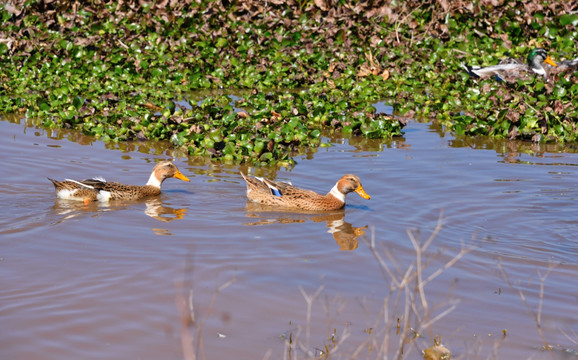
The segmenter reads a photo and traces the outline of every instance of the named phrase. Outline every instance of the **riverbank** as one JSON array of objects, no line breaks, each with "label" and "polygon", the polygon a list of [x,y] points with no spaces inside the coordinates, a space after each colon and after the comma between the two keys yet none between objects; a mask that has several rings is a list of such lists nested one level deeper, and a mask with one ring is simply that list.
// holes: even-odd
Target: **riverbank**
[{"label": "riverbank", "polygon": [[[295,156],[308,148],[321,146],[320,132],[329,129],[344,135],[360,135],[371,138],[387,138],[400,135],[408,117],[438,122],[457,134],[487,135],[540,142],[577,140],[578,77],[570,73],[558,75],[548,81],[538,77],[512,84],[470,79],[461,64],[489,65],[509,56],[523,59],[533,47],[547,48],[555,61],[577,57],[578,16],[567,2],[499,4],[495,6],[482,2],[410,1],[394,6],[373,7],[343,0],[332,4],[323,0],[298,2],[212,1],[148,4],[126,1],[94,2],[89,5],[69,1],[35,2],[14,1],[0,7],[0,111],[39,119],[45,127],[73,128],[106,141],[145,139],[169,140],[192,155],[210,156],[227,162],[293,166]],[[384,100],[394,107],[394,115],[376,112],[372,104]],[[198,91],[220,89],[197,100]],[[244,90],[243,96],[230,96]],[[181,106],[182,99],[191,106]]]}]

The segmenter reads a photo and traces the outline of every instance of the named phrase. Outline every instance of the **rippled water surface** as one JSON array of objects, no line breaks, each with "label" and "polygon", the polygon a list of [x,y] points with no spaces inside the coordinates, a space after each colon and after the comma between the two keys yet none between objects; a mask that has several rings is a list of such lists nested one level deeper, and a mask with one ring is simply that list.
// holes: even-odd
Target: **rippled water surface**
[{"label": "rippled water surface", "polygon": [[[73,133],[40,129],[5,120],[0,122],[0,151],[3,155],[0,194],[0,359],[182,359],[189,336],[200,359],[284,359],[288,339],[312,349],[325,349],[334,330],[341,341],[344,330],[349,334],[332,357],[348,359],[358,349],[358,358],[375,358],[386,333],[390,333],[390,357],[397,348],[396,318],[403,318],[403,307],[389,306],[384,326],[382,309],[392,283],[382,271],[367,242],[371,237],[390,268],[402,273],[417,260],[408,231],[425,243],[441,217],[443,226],[424,255],[425,277],[442,268],[464,245],[476,248],[424,286],[431,318],[442,317],[421,331],[418,318],[409,321],[422,336],[407,347],[407,358],[420,358],[418,350],[430,345],[438,335],[456,358],[547,359],[575,359],[578,337],[578,220],[577,155],[574,148],[466,138],[456,139],[427,124],[409,123],[403,138],[380,142],[358,139],[324,138],[333,145],[297,158],[298,165],[291,170],[239,168],[164,150],[165,146],[142,143],[110,145]],[[350,193],[345,210],[324,214],[273,212],[247,204],[241,170],[326,193],[343,173],[356,173],[372,198],[368,201]],[[144,185],[156,160],[171,159],[192,182],[167,179],[161,197],[147,201],[102,205],[57,201],[49,177],[58,179],[103,176],[110,180]],[[192,299],[195,320],[187,322],[181,304]],[[320,288],[308,322],[305,295],[312,296]],[[538,314],[544,338],[554,349],[552,353],[545,351],[535,318]],[[290,354],[295,358],[306,358],[300,348]]]}]

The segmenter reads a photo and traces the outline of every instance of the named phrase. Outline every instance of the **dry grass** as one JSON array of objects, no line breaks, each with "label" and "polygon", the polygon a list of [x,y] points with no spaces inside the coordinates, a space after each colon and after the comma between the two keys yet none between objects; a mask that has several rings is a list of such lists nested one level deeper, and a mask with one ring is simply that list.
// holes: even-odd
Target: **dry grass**
[{"label": "dry grass", "polygon": [[552,346],[547,341],[542,326],[542,309],[544,297],[544,288],[545,282],[548,276],[555,267],[555,264],[550,264],[545,274],[544,274],[539,270],[537,270],[539,281],[539,300],[537,309],[535,311],[529,303],[524,293],[520,287],[516,287],[510,279],[501,262],[499,262],[498,267],[504,279],[510,288],[517,293],[523,303],[534,320],[538,332],[542,340],[543,344],[542,349],[548,351],[552,358],[552,359],[556,359]]},{"label": "dry grass", "polygon": [[[311,295],[300,289],[307,305],[305,332],[304,337],[300,328],[285,341],[285,359],[295,360],[303,358],[330,359],[336,358],[353,359],[365,357],[368,352],[375,359],[398,359],[407,358],[415,349],[421,352],[427,348],[423,333],[427,331],[427,337],[434,346],[436,351],[443,348],[440,341],[433,332],[432,325],[441,320],[457,307],[458,301],[451,301],[446,304],[432,306],[427,300],[426,287],[444,272],[476,247],[475,240],[467,244],[462,244],[461,249],[437,269],[431,269],[433,261],[440,254],[427,251],[443,226],[443,213],[430,236],[421,242],[416,232],[408,231],[407,233],[415,251],[415,262],[402,266],[385,246],[376,242],[373,228],[370,237],[363,240],[374,256],[390,292],[385,298],[380,313],[374,316],[375,321],[369,328],[370,335],[350,353],[346,353],[342,348],[351,334],[349,328],[345,327],[339,335],[328,320],[329,337],[329,345],[325,345],[324,349],[312,348],[310,342],[311,309],[313,304],[319,297],[324,287],[320,287]],[[399,317],[391,316],[403,309]],[[325,301],[324,310],[330,308]],[[342,306],[337,310],[342,312]],[[441,354],[438,359],[444,358]]]}]

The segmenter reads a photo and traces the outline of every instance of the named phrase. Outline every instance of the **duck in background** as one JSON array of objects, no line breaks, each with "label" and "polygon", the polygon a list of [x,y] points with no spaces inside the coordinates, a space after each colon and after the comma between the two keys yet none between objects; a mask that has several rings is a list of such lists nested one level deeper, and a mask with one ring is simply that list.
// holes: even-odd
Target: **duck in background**
[{"label": "duck in background", "polygon": [[558,66],[549,56],[544,48],[534,48],[528,55],[526,64],[520,62],[515,59],[510,58],[503,60],[497,65],[484,67],[476,66],[472,66],[465,64],[462,65],[471,77],[483,79],[495,77],[500,81],[505,81],[509,83],[515,82],[519,79],[527,79],[534,75],[541,75],[546,82],[548,79],[548,73],[544,67],[544,64],[548,64],[554,67]]}]

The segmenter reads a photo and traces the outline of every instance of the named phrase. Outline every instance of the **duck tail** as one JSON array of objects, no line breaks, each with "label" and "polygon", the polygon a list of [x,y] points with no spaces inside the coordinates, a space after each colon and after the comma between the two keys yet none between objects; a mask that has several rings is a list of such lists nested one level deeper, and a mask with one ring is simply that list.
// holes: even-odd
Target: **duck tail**
[{"label": "duck tail", "polygon": [[461,63],[462,67],[470,76],[470,77],[477,78],[481,77],[475,72],[475,68],[467,64],[463,63],[462,64]]},{"label": "duck tail", "polygon": [[245,181],[248,182],[248,175],[246,175],[241,171],[238,172],[242,175],[242,176]]}]

